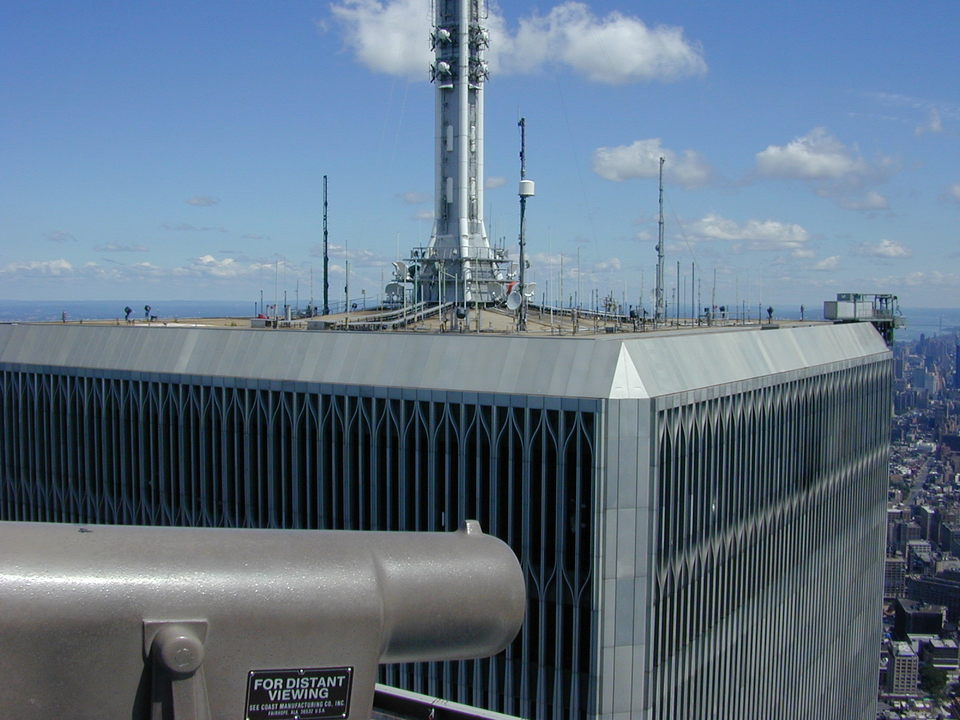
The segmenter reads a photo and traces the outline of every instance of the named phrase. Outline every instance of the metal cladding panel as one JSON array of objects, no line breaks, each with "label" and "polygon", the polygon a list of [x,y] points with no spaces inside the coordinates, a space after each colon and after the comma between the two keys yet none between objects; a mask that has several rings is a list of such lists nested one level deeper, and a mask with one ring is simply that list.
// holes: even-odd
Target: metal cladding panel
[{"label": "metal cladding panel", "polygon": [[199,328],[30,325],[0,327],[0,364],[81,368],[93,370],[241,378],[347,385],[401,387],[489,393],[592,398],[650,398],[840,362],[854,362],[888,352],[881,338],[869,324],[795,326],[776,330],[729,330],[613,337],[555,337],[277,332]]}]

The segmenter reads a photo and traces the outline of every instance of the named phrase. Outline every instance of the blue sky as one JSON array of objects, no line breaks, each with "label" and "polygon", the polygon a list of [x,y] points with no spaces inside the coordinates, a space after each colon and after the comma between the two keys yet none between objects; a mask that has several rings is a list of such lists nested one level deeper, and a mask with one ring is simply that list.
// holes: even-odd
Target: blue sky
[{"label": "blue sky", "polygon": [[[606,2],[490,5],[492,76],[486,87],[486,219],[491,241],[517,247],[518,117],[527,117],[527,174],[537,182],[537,196],[528,203],[527,232],[533,279],[552,296],[565,295],[598,291],[650,306],[656,260],[657,156],[666,156],[667,301],[673,297],[679,260],[683,297],[689,297],[694,262],[701,303],[735,304],[815,307],[839,291],[892,292],[912,307],[960,307],[960,42],[960,3],[950,0],[921,2]],[[322,177],[328,175],[332,297],[342,297],[345,260],[349,259],[351,296],[376,297],[394,259],[429,241],[433,190],[433,89],[428,81],[430,0],[130,2],[36,2],[0,5],[0,298],[141,301],[269,298],[285,290],[303,304],[321,295]]]}]

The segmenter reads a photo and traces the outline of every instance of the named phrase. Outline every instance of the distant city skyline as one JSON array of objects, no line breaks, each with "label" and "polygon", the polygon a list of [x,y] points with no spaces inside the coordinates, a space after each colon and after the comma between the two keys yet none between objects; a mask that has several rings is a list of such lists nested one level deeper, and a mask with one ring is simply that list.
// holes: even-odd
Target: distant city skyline
[{"label": "distant city skyline", "polygon": [[[960,4],[935,0],[915,6],[812,2],[799,7],[751,2],[734,6],[613,2],[489,5],[491,77],[486,96],[486,217],[492,243],[504,242],[516,258],[519,116],[527,123],[527,169],[539,192],[528,204],[527,241],[537,292],[559,297],[562,257],[564,298],[579,292],[585,304],[592,289],[652,307],[657,227],[657,159],[665,156],[668,303],[680,261],[683,297],[691,297],[690,264],[696,262],[698,305],[716,302],[816,306],[839,291],[890,292],[912,307],[960,307],[960,165],[960,95],[952,73],[960,58],[954,35]],[[351,296],[379,294],[393,260],[429,240],[432,221],[434,103],[429,78],[429,3],[424,0],[351,0],[252,4],[211,1],[200,8],[177,1],[160,6],[8,4],[0,9],[0,56],[6,69],[0,91],[0,297],[8,299],[251,299],[299,290],[301,301],[321,295],[322,177],[330,182],[331,296],[343,297],[345,260],[349,259]]]}]

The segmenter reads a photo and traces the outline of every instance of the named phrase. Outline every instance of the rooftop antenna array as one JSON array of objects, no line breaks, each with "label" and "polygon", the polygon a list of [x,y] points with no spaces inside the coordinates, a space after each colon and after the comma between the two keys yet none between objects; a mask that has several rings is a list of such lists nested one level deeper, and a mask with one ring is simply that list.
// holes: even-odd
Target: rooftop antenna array
[{"label": "rooftop antenna array", "polygon": [[663,202],[663,168],[665,160],[661,155],[659,159],[659,209],[657,255],[657,265],[655,295],[655,321],[660,324],[664,319],[664,225]]}]

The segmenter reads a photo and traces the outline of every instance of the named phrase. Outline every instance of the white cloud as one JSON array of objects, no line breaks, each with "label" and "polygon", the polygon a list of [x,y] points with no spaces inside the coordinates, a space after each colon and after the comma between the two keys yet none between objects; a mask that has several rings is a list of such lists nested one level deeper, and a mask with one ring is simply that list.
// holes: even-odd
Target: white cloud
[{"label": "white cloud", "polygon": [[782,146],[771,145],[756,155],[756,172],[760,177],[801,180],[809,183],[819,196],[835,200],[842,208],[870,212],[889,209],[888,199],[871,187],[885,181],[899,169],[898,164],[893,158],[880,156],[871,163],[864,159],[855,146],[848,147],[830,134],[825,128],[818,127]]},{"label": "white cloud", "polygon": [[734,249],[755,251],[782,250],[803,251],[797,257],[805,256],[810,235],[801,225],[785,223],[773,220],[760,220],[752,219],[743,224],[711,213],[693,224],[690,229],[703,239],[727,241],[734,243]]},{"label": "white cloud", "polygon": [[613,84],[655,80],[670,81],[705,73],[707,68],[701,48],[688,42],[684,36],[682,28],[664,26],[648,27],[641,19],[614,11],[603,17],[597,17],[585,3],[566,2],[555,7],[546,15],[521,19],[517,33],[512,37],[503,37],[500,25],[492,23],[491,60],[494,69],[517,72],[529,72],[552,61],[562,63],[594,82]]},{"label": "white cloud", "polygon": [[486,178],[485,183],[485,189],[494,189],[503,186],[507,183],[507,178],[500,176],[491,176]]},{"label": "white cloud", "polygon": [[414,219],[419,220],[434,220],[434,210],[423,210],[415,213]]},{"label": "white cloud", "polygon": [[938,134],[943,131],[942,121],[940,113],[937,108],[931,108],[929,114],[929,118],[926,124],[919,126],[915,129],[915,134],[919,136],[927,133]]},{"label": "white cloud", "polygon": [[41,276],[61,276],[73,273],[75,267],[68,261],[62,258],[53,260],[40,261],[17,262],[8,264],[0,268],[0,274],[6,275]]},{"label": "white cloud", "polygon": [[894,241],[887,239],[881,239],[878,243],[874,244],[868,243],[861,244],[858,249],[859,254],[873,257],[892,258],[903,258],[912,256],[912,251],[904,246]]},{"label": "white cloud", "polygon": [[429,68],[432,57],[429,41],[431,20],[429,0],[344,0],[331,6],[332,13],[345,29],[345,41],[360,62],[373,71],[424,80],[429,77]]},{"label": "white cloud", "polygon": [[199,207],[207,207],[215,205],[220,202],[220,198],[209,196],[194,196],[184,201],[189,205]]},{"label": "white cloud", "polygon": [[867,165],[859,155],[845,146],[820,126],[810,131],[807,135],[797,138],[783,146],[769,146],[764,150],[757,154],[757,171],[764,176],[812,180],[836,179],[853,174],[859,174],[867,171]]},{"label": "white cloud", "polygon": [[76,241],[76,237],[68,232],[60,230],[55,230],[47,233],[46,238],[49,241],[57,243],[73,242]]},{"label": "white cloud", "polygon": [[840,256],[830,256],[825,258],[812,266],[812,269],[818,271],[832,271],[837,269],[839,265]]},{"label": "white cloud", "polygon": [[608,180],[619,182],[627,179],[657,177],[659,173],[659,158],[664,157],[664,174],[667,180],[689,188],[702,186],[709,182],[713,171],[700,154],[692,150],[686,150],[679,156],[673,151],[662,147],[660,138],[636,140],[630,146],[602,147],[595,150],[593,156],[593,171]]},{"label": "white cloud", "polygon": [[960,203],[960,183],[955,183],[948,187],[946,193],[946,197],[951,200],[955,202]]},{"label": "white cloud", "polygon": [[[663,26],[651,28],[638,18],[615,12],[598,18],[584,2],[566,2],[552,8],[545,16],[537,14],[520,20],[516,32],[509,31],[505,18],[492,6],[486,21],[492,39],[488,59],[494,73],[531,73],[551,63],[564,65],[593,81],[610,84],[655,80],[669,81],[705,73],[706,67],[701,47],[686,41],[682,28]],[[374,71],[425,80],[432,57],[430,49],[431,2],[427,0],[342,0],[331,6],[332,13],[344,29],[346,43],[361,63]]]}]

